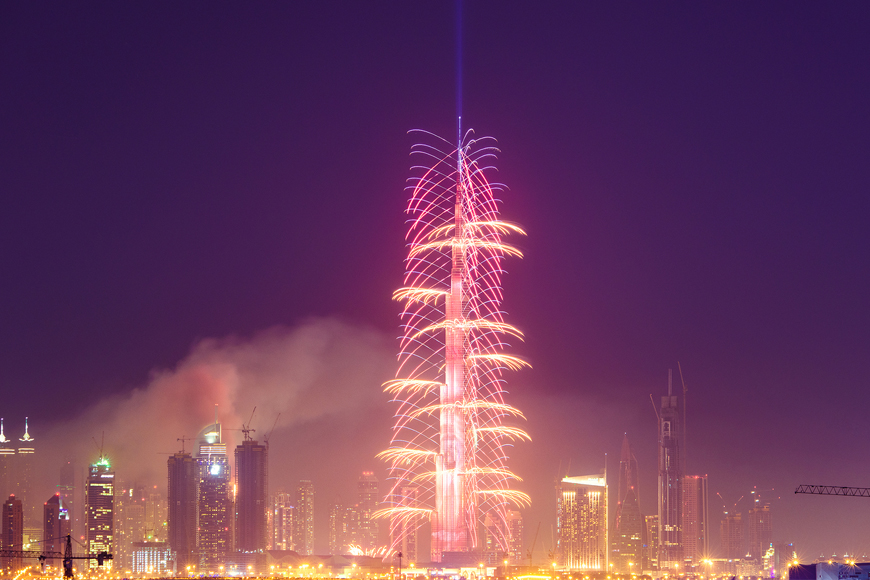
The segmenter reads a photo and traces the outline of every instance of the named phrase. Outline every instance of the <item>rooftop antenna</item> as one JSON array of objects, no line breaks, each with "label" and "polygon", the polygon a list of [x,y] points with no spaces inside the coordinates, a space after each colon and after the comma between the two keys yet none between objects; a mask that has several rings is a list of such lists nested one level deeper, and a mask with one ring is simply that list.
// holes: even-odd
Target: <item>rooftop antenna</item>
[{"label": "rooftop antenna", "polygon": [[[218,420],[218,404],[215,404],[215,419],[214,423],[215,425],[219,425]],[[218,443],[221,443],[221,430],[219,426],[218,429]]]},{"label": "rooftop antenna", "polygon": [[672,396],[672,369],[669,369],[668,378],[668,397]]}]

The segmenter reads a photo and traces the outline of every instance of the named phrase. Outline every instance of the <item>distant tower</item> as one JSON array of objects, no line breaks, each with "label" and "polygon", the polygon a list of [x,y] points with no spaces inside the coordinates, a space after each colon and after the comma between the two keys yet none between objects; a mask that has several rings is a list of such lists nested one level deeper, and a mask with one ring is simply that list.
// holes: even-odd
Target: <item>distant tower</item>
[{"label": "distant tower", "polygon": [[272,497],[271,517],[272,527],[271,545],[273,550],[294,550],[294,517],[295,513],[294,502],[291,494],[280,491]]},{"label": "distant tower", "polygon": [[36,506],[32,492],[33,480],[33,465],[35,449],[33,444],[34,440],[29,434],[28,420],[26,416],[25,421],[25,434],[19,439],[20,443],[17,452],[16,461],[17,465],[15,470],[17,481],[16,497],[22,501],[26,528],[37,527]]},{"label": "distant tower", "polygon": [[[86,509],[87,549],[89,553],[113,552],[114,538],[114,501],[115,473],[111,470],[109,461],[103,455],[96,463],[90,466],[86,487]],[[96,568],[99,564],[94,560],[89,560],[89,567]]]},{"label": "distant tower", "polygon": [[198,465],[189,452],[178,452],[168,458],[168,539],[169,545],[176,555],[176,571],[186,571],[187,566],[199,564],[196,554],[197,506],[197,495]]},{"label": "distant tower", "polygon": [[728,559],[736,559],[745,557],[744,534],[744,527],[741,513],[730,513],[726,512],[725,517],[720,524],[720,539],[724,557]]},{"label": "distant tower", "polygon": [[561,480],[558,485],[557,520],[557,561],[559,565],[570,570],[604,571],[608,569],[607,554],[609,549],[606,475],[602,473],[588,476],[568,477]]},{"label": "distant tower", "polygon": [[642,568],[645,571],[657,571],[659,568],[659,518],[658,513],[653,515],[648,515],[644,517],[644,525],[643,559]]},{"label": "distant tower", "polygon": [[246,552],[261,552],[266,549],[267,539],[266,519],[268,492],[268,460],[267,447],[251,439],[245,439],[235,450],[236,510],[236,550]]},{"label": "distant tower", "polygon": [[4,435],[3,419],[0,417],[0,498],[6,498],[14,492],[14,471],[15,449],[8,445],[11,441]]},{"label": "distant tower", "polygon": [[523,562],[525,555],[524,551],[525,547],[524,538],[523,518],[520,512],[513,510],[508,512],[508,527],[510,532],[509,557],[509,563],[518,565]]},{"label": "distant tower", "polygon": [[114,519],[115,527],[113,536],[114,554],[113,564],[117,569],[132,569],[134,565],[134,543],[141,542],[145,539],[145,508],[144,489],[141,485],[129,489],[116,480],[115,485]]},{"label": "distant tower", "polygon": [[58,492],[46,501],[44,507],[44,518],[42,550],[50,552],[63,552],[65,544],[62,538],[71,533],[70,523],[71,523],[69,510],[64,506],[62,495]]},{"label": "distant tower", "polygon": [[232,546],[232,503],[230,493],[230,468],[226,451],[226,444],[221,441],[221,425],[217,421],[205,427],[197,436],[198,450],[197,454],[198,476],[198,533],[197,544],[200,561],[199,574],[217,573],[225,563]]},{"label": "distant tower", "polygon": [[642,541],[644,521],[639,509],[638,480],[638,470],[637,461],[632,451],[626,434],[623,441],[620,464],[618,490],[613,543],[613,554],[614,572],[628,574],[641,572],[642,558]]},{"label": "distant tower", "polygon": [[302,555],[313,555],[314,524],[313,526],[314,500],[314,490],[313,483],[309,480],[301,480],[297,489],[296,511],[294,537],[294,542],[297,552]]},{"label": "distant tower", "polygon": [[684,559],[697,565],[704,559],[709,557],[709,525],[707,476],[683,476],[683,495],[682,530]]},{"label": "distant tower", "polygon": [[373,518],[373,514],[378,508],[379,497],[378,488],[378,480],[371,471],[365,471],[360,475],[357,486],[357,490],[359,518],[359,541],[361,549],[368,551],[376,547],[378,539],[378,521]]},{"label": "distant tower", "polygon": [[[1,536],[3,549],[10,550],[23,550],[23,542],[24,519],[22,502],[11,494],[3,505],[2,512],[2,534]],[[3,562],[7,573],[16,571],[22,567],[22,559],[19,557],[4,557]]]},{"label": "distant tower", "polygon": [[682,541],[682,472],[681,441],[682,433],[678,397],[672,393],[672,374],[669,369],[668,382],[668,396],[661,397],[661,409],[659,417],[658,513],[659,517],[659,569],[677,571],[683,560]]},{"label": "distant tower", "polygon": [[770,504],[762,501],[754,491],[755,496],[755,501],[753,507],[749,510],[747,515],[748,525],[748,534],[749,542],[748,551],[750,558],[756,560],[761,564],[762,559],[767,551],[772,546],[772,525],[770,509]]},{"label": "distant tower", "polygon": [[75,476],[74,465],[71,460],[67,460],[61,465],[59,479],[58,490],[61,505],[67,512],[70,528],[70,533],[77,529],[74,524],[76,515],[75,512],[75,506],[80,504],[75,501],[76,497]]},{"label": "distant tower", "polygon": [[329,553],[332,555],[339,555],[347,553],[350,533],[350,516],[348,508],[342,504],[341,496],[337,496],[330,507],[329,518]]}]

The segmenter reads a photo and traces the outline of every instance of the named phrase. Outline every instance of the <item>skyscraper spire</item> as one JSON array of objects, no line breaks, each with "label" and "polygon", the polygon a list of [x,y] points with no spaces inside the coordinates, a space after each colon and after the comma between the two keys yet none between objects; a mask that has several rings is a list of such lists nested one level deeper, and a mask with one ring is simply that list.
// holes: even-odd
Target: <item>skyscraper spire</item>
[{"label": "skyscraper spire", "polygon": [[0,444],[4,443],[8,443],[10,441],[9,439],[5,437],[5,435],[3,431],[3,418],[0,418]]},{"label": "skyscraper spire", "polygon": [[404,287],[394,292],[394,298],[403,302],[400,365],[396,379],[384,385],[398,405],[392,446],[380,456],[390,462],[392,486],[381,514],[390,516],[394,548],[428,520],[432,525],[431,558],[439,563],[478,551],[478,524],[488,520],[499,551],[509,551],[508,505],[528,503],[528,495],[509,488],[516,478],[507,467],[507,447],[512,439],[529,439],[525,432],[507,423],[523,415],[504,401],[506,373],[527,366],[522,360],[504,353],[510,338],[522,339],[522,333],[504,321],[500,283],[501,261],[508,256],[521,257],[519,250],[503,242],[505,235],[524,233],[519,227],[499,220],[498,202],[486,175],[497,150],[490,139],[472,139],[470,130],[463,140],[461,117],[457,119],[457,144],[445,140],[415,146],[411,153],[425,158],[429,166],[415,165],[409,204],[409,246]]},{"label": "skyscraper spire", "polygon": [[623,440],[620,460],[617,502],[613,544],[613,562],[615,566],[615,572],[628,574],[640,570],[641,560],[643,519],[639,509],[638,475],[637,461],[632,451],[626,433]]},{"label": "skyscraper spire", "polygon": [[25,420],[25,432],[22,438],[19,439],[20,441],[25,442],[30,442],[35,440],[29,435],[28,428],[28,417],[26,417]]}]

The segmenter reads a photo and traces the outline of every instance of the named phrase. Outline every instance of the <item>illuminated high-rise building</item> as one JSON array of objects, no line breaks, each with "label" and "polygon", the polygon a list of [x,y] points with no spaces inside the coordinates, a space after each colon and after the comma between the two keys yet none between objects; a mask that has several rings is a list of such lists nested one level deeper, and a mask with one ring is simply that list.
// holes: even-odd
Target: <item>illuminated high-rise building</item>
[{"label": "illuminated high-rise building", "polygon": [[697,565],[704,559],[709,557],[709,525],[708,502],[708,487],[707,476],[685,475],[682,480],[683,491],[682,530],[684,560],[687,562],[691,561],[693,565]]},{"label": "illuminated high-rise building", "polygon": [[145,500],[145,537],[147,542],[166,542],[168,537],[168,508],[166,498],[157,489],[156,485],[146,491]]},{"label": "illuminated high-rise building", "polygon": [[235,448],[236,512],[236,550],[244,552],[261,552],[266,549],[267,539],[267,530],[266,523],[268,492],[268,458],[267,447],[254,440],[247,439]]},{"label": "illuminated high-rise building", "polygon": [[187,567],[199,564],[196,552],[197,524],[197,503],[198,467],[197,463],[190,454],[182,451],[170,456],[167,463],[168,471],[168,512],[167,517],[169,545],[176,555],[176,562],[177,570],[187,570]]},{"label": "illuminated high-rise building", "polygon": [[132,569],[133,561],[133,543],[144,541],[145,533],[145,509],[144,490],[142,486],[129,487],[120,481],[115,481],[114,519],[115,525],[113,540],[114,550],[114,566],[124,570]]},{"label": "illuminated high-rise building", "polygon": [[216,421],[203,429],[197,437],[198,495],[197,501],[198,511],[198,523],[197,546],[200,563],[198,572],[206,574],[218,573],[226,561],[232,547],[232,511],[230,467],[226,451],[226,444],[221,441],[221,425]]},{"label": "illuminated high-rise building", "polygon": [[378,538],[378,521],[372,516],[378,508],[379,498],[378,486],[379,482],[372,472],[366,471],[360,475],[357,485],[357,496],[358,500],[357,507],[359,514],[359,545],[365,551],[369,551],[376,547]]},{"label": "illuminated high-rise building", "polygon": [[58,492],[51,497],[44,505],[43,532],[43,540],[41,549],[47,552],[58,552],[63,553],[65,545],[65,536],[71,533],[69,509],[63,503],[63,496]]},{"label": "illuminated high-rise building", "polygon": [[339,555],[347,553],[351,535],[350,525],[351,521],[350,510],[343,503],[340,496],[336,496],[335,501],[330,505],[329,518],[329,553],[333,555]]},{"label": "illuminated high-rise building", "polygon": [[15,449],[10,445],[11,441],[5,436],[4,432],[3,419],[0,417],[0,498],[6,498],[15,491],[14,486],[14,473]]},{"label": "illuminated high-rise building", "polygon": [[510,539],[508,557],[510,563],[516,565],[522,564],[524,557],[524,524],[522,514],[518,511],[512,510],[508,512],[508,526],[510,534]]},{"label": "illuminated high-rise building", "polygon": [[748,510],[747,516],[748,530],[748,552],[750,559],[757,560],[760,564],[767,551],[772,545],[772,525],[770,508],[770,504],[766,502],[762,502],[756,493],[752,491],[755,500],[752,508]]},{"label": "illuminated high-rise building", "polygon": [[25,417],[25,432],[19,440],[15,463],[15,477],[17,481],[15,495],[22,501],[24,517],[25,528],[40,527],[37,523],[41,520],[37,515],[36,502],[33,493],[33,466],[35,450],[34,440],[29,433],[29,418]]},{"label": "illuminated high-rise building", "polygon": [[746,555],[744,540],[744,524],[741,513],[730,513],[726,512],[725,517],[720,524],[720,539],[723,555],[726,559],[735,559],[742,558]]},{"label": "illuminated high-rise building", "polygon": [[[103,552],[112,553],[114,545],[114,501],[115,475],[107,458],[103,455],[96,463],[90,466],[88,478],[86,484],[86,504],[85,508],[87,537],[87,549],[89,553],[96,553]],[[99,563],[95,560],[89,560],[89,567],[96,568]]]},{"label": "illuminated high-rise building", "polygon": [[309,480],[300,480],[297,490],[296,501],[296,508],[294,525],[294,542],[296,551],[302,555],[313,555],[314,526],[314,490],[313,483]]},{"label": "illuminated high-rise building", "polygon": [[659,418],[658,499],[659,533],[659,570],[677,571],[683,560],[682,539],[682,474],[681,439],[682,435],[680,409],[677,396],[672,393],[672,375],[669,369],[668,388],[668,395],[661,398],[661,407]]},{"label": "illuminated high-rise building", "polygon": [[659,569],[659,527],[658,514],[644,516],[644,530],[642,554],[642,568],[644,572],[655,571]]},{"label": "illuminated high-rise building", "polygon": [[[0,539],[4,550],[23,550],[24,532],[24,522],[23,505],[20,499],[16,498],[14,495],[10,495],[2,507],[2,534],[0,534]],[[13,573],[22,567],[22,561],[21,557],[12,555],[3,558],[3,566],[8,574]]]},{"label": "illuminated high-rise building", "polygon": [[[521,257],[521,251],[505,242],[507,235],[524,233],[522,229],[499,218],[498,186],[488,181],[496,151],[493,140],[459,132],[455,143],[424,132],[427,141],[412,148],[412,156],[416,159],[409,182],[410,201],[406,207],[408,252],[403,286],[393,294],[402,304],[399,366],[395,379],[384,385],[397,409],[390,448],[380,455],[390,464],[390,488],[386,494],[384,515],[390,515],[391,553],[402,540],[401,530],[431,526],[431,561],[454,564],[475,563],[483,534],[479,527],[489,514],[495,530],[507,534],[505,523],[510,507],[529,504],[528,495],[511,488],[517,478],[507,466],[510,442],[529,437],[512,423],[523,415],[506,401],[506,375],[525,366],[525,362],[504,352],[512,339],[521,339],[522,333],[505,321],[500,278],[506,256]],[[510,539],[505,534],[496,539],[501,552],[507,552]],[[400,493],[410,485],[418,488],[414,502]]]},{"label": "illuminated high-rise building", "polygon": [[570,570],[608,570],[607,554],[609,548],[608,535],[608,511],[606,474],[563,478],[558,485],[557,520],[557,565]]},{"label": "illuminated high-rise building", "polygon": [[637,461],[625,434],[623,442],[620,463],[617,501],[613,539],[613,570],[618,573],[640,572],[642,560],[642,541],[644,520],[640,513],[638,489],[638,472]]},{"label": "illuminated high-rise building", "polygon": [[276,550],[294,550],[294,518],[295,514],[294,499],[290,494],[280,491],[273,495],[271,502],[270,516],[271,524],[271,549]]}]

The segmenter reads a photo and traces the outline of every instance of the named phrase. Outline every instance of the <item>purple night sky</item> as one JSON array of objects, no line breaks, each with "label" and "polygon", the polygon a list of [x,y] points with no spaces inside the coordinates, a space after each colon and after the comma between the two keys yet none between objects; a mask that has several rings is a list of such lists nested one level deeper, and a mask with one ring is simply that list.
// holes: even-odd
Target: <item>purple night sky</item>
[{"label": "purple night sky", "polygon": [[[412,127],[454,136],[456,109],[455,9],[452,2],[364,3],[27,3],[0,7],[0,244],[2,248],[0,384],[7,436],[19,437],[27,414],[51,487],[62,457],[73,454],[80,466],[92,458],[102,431],[120,477],[165,485],[165,456],[207,422],[216,401],[227,426],[239,427],[256,404],[258,437],[283,413],[271,443],[272,490],[312,477],[317,489],[316,549],[326,551],[326,506],[338,492],[349,501],[359,470],[385,468],[372,456],[388,445],[391,409],[379,385],[394,374],[399,305],[389,299],[403,275],[405,186]],[[554,4],[468,2],[464,8],[463,124],[499,139],[504,218],[524,226],[523,259],[506,261],[505,309],[528,339],[512,349],[534,365],[510,379],[510,402],[526,413],[533,442],[517,445],[512,463],[535,504],[525,512],[527,541],[542,521],[539,549],[551,547],[556,475],[595,473],[608,460],[613,490],[623,432],[634,445],[641,473],[641,509],[655,511],[656,422],[649,396],[666,393],[668,369],[681,364],[688,388],[688,473],[709,475],[714,546],[718,546],[719,491],[730,503],[756,486],[773,502],[774,540],[794,542],[803,560],[833,553],[870,553],[870,500],[793,495],[798,483],[870,486],[870,444],[861,416],[870,405],[870,234],[870,4],[855,2],[604,3]]]}]

